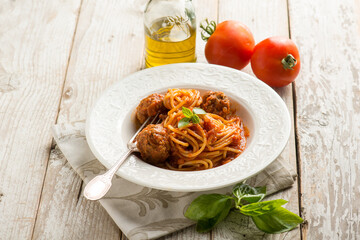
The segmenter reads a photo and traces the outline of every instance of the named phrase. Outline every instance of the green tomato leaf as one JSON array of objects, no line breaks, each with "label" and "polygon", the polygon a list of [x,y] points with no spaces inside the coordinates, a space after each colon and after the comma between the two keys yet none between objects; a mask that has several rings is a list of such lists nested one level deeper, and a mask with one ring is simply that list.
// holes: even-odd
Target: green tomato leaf
[{"label": "green tomato leaf", "polygon": [[257,216],[262,215],[268,213],[281,206],[287,203],[288,201],[281,199],[276,199],[278,200],[273,200],[261,202],[253,203],[246,205],[245,205],[240,208],[240,212],[245,215],[252,216]]},{"label": "green tomato leaf", "polygon": [[217,224],[226,218],[231,208],[232,204],[232,199],[229,195],[215,194],[205,194],[200,196],[193,201],[188,208],[185,213],[185,217],[197,221],[197,228],[196,226],[198,232],[206,232],[210,230]]},{"label": "green tomato leaf", "polygon": [[296,214],[282,207],[278,207],[269,213],[257,216],[252,216],[252,218],[257,228],[264,232],[273,234],[278,233],[289,231],[294,228],[299,224],[303,222],[303,219]]},{"label": "green tomato leaf", "polygon": [[182,118],[178,123],[178,128],[184,127],[185,126],[189,124],[190,123],[190,119],[186,117]]},{"label": "green tomato leaf", "polygon": [[191,121],[195,124],[196,124],[200,123],[200,119],[196,114],[191,117]]},{"label": "green tomato leaf", "polygon": [[182,112],[185,117],[190,118],[193,116],[193,112],[189,109],[185,107],[182,107]]},{"label": "green tomato leaf", "polygon": [[237,184],[233,189],[233,193],[238,199],[238,203],[242,202],[241,201],[241,200],[245,200],[247,203],[251,203],[260,202],[266,195],[266,187],[251,187],[250,185],[243,183],[239,183],[241,184]]},{"label": "green tomato leaf", "polygon": [[203,110],[203,109],[195,107],[194,109],[193,107],[193,113],[195,114],[202,115],[207,113]]}]

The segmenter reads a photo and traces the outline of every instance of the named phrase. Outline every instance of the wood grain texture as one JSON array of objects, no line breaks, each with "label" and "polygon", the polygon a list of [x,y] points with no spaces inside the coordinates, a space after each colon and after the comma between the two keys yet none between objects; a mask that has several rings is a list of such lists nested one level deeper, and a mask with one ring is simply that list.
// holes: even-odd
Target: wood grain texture
[{"label": "wood grain texture", "polygon": [[194,226],[190,226],[192,227],[189,227],[174,233],[169,235],[162,238],[160,239],[163,240],[179,240],[188,239],[205,240],[209,240],[211,239],[211,235],[212,234],[208,233],[201,234],[196,231],[196,227]]},{"label": "wood grain texture", "polygon": [[65,159],[60,150],[57,147],[51,151],[47,173],[45,180],[45,184],[34,232],[33,239],[108,239],[120,239],[120,233],[119,229],[100,204],[88,204],[84,198],[79,196],[81,192],[82,181]]},{"label": "wood grain texture", "polygon": [[[254,36],[256,44],[269,36],[282,36],[289,37],[288,25],[287,6],[286,0],[267,1],[255,0],[257,1],[235,0],[219,0],[219,22],[227,20],[237,20],[248,26]],[[301,239],[299,227],[287,233],[275,235],[264,234],[256,230],[254,225],[250,220],[248,223],[251,230],[246,235],[246,229],[238,229],[237,221],[248,221],[248,218],[242,218],[233,214],[228,217],[224,223],[214,230],[214,239]],[[299,207],[297,181],[291,188],[269,197],[269,199],[283,198],[290,202],[285,207],[295,213],[299,213]],[[294,125],[292,125],[292,129],[288,144],[279,157],[283,159],[296,171],[297,167],[296,162],[295,137],[294,130]],[[274,89],[283,99],[287,106],[293,123],[293,98],[291,85],[282,88]],[[242,70],[253,75],[250,64]]]},{"label": "wood grain texture", "polygon": [[[89,109],[105,88],[126,75],[143,68],[143,21],[142,14],[147,0],[135,1],[110,1],[104,2],[92,0],[83,0],[78,24],[61,103],[58,123],[84,120]],[[118,228],[99,203],[86,200],[82,194],[82,181],[71,168],[63,156],[53,151],[51,155],[51,161],[48,168],[38,216],[34,234],[35,239],[120,239],[122,235]],[[55,222],[60,229],[53,230]]]},{"label": "wood grain texture", "polygon": [[196,11],[197,25],[196,47],[197,61],[198,62],[203,63],[207,63],[207,61],[205,57],[204,51],[206,43],[201,37],[201,33],[202,31],[200,27],[199,27],[201,22],[206,19],[210,21],[212,20],[217,21],[218,15],[218,0],[196,0],[194,3]]},{"label": "wood grain texture", "polygon": [[0,239],[30,239],[35,221],[52,139],[50,129],[56,119],[63,84],[79,8],[80,1],[57,0],[51,1],[9,1],[1,0],[0,6],[0,160]]},{"label": "wood grain texture", "polygon": [[298,45],[302,59],[302,69],[296,84],[297,106],[297,120],[299,140],[299,153],[301,162],[302,198],[302,213],[307,222],[303,230],[304,239],[360,239],[360,214],[359,210],[360,188],[360,157],[359,153],[360,147],[360,59],[357,55],[360,51],[360,2],[355,0],[339,1],[297,1],[289,0],[291,35]]}]

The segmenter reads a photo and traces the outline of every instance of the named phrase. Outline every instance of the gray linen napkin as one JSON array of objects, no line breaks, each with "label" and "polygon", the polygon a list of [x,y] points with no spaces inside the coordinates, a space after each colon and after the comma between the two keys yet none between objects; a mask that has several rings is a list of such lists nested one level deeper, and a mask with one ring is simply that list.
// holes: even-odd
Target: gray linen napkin
[{"label": "gray linen napkin", "polygon": [[[181,193],[164,191],[141,186],[128,181],[116,176],[113,180],[113,184],[108,194],[99,201],[122,231],[130,240],[151,239],[160,237],[192,225],[194,223],[182,216],[191,201],[201,194],[214,192],[219,193],[226,193],[231,192],[231,187],[206,192],[196,193]],[[103,173],[106,169],[95,157],[90,150],[85,137],[85,121],[72,122],[74,123],[58,124],[53,127],[53,132],[54,138],[58,146],[74,169],[86,183],[97,175]],[[267,192],[270,194],[289,187],[293,184],[296,173],[279,158],[262,172],[248,180],[247,183],[257,186],[267,186]]]}]

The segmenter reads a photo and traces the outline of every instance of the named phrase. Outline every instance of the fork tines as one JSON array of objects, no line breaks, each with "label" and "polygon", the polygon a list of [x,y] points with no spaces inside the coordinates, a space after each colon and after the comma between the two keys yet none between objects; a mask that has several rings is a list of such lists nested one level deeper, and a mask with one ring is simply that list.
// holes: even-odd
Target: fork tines
[{"label": "fork tines", "polygon": [[155,124],[153,123],[157,124],[160,123],[161,119],[159,117],[159,113],[158,113],[154,116],[149,116],[146,120],[141,126],[130,140],[129,143],[135,142],[134,141],[136,137],[142,129],[143,130],[147,125],[151,124]]}]

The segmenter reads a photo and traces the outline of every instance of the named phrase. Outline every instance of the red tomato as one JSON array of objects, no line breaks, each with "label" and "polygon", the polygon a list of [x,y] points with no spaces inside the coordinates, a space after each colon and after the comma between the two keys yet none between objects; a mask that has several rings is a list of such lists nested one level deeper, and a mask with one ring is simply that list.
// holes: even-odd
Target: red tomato
[{"label": "red tomato", "polygon": [[298,74],[300,70],[300,58],[298,50],[296,46],[293,41],[287,38],[283,37],[271,37],[262,41],[255,46],[253,54],[251,58],[251,66],[254,73],[256,77],[273,87],[282,87],[287,85],[294,81]]},{"label": "red tomato", "polygon": [[209,63],[221,65],[231,67],[239,70],[245,67],[249,63],[255,44],[253,36],[249,29],[244,25],[236,21],[228,20],[230,21],[225,21],[217,25],[215,31],[206,31],[211,35],[208,39],[205,48],[205,57]]}]

